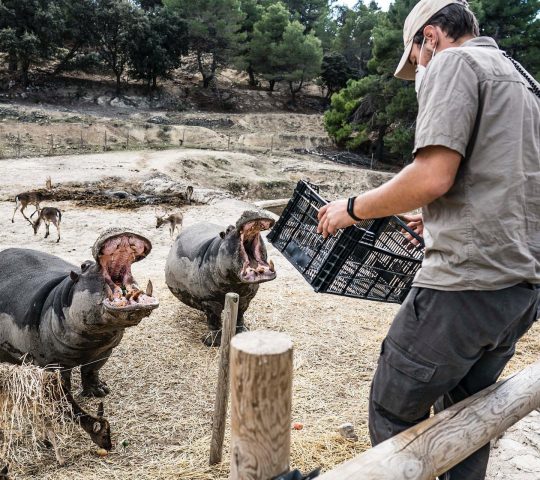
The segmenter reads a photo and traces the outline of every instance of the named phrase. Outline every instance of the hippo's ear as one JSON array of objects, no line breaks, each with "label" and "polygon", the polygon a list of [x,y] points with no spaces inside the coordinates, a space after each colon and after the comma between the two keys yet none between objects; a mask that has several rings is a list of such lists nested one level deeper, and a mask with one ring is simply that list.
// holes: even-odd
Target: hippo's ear
[{"label": "hippo's ear", "polygon": [[70,272],[70,277],[73,282],[76,283],[77,283],[80,277],[80,275],[73,271]]},{"label": "hippo's ear", "polygon": [[98,417],[103,417],[104,415],[104,405],[101,401],[98,407],[97,413]]}]

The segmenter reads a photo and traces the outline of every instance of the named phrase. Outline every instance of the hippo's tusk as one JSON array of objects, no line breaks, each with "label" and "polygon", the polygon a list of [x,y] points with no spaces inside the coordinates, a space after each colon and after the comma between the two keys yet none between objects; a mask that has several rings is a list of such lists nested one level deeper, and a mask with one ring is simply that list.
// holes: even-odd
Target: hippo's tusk
[{"label": "hippo's tusk", "polygon": [[146,295],[148,296],[152,296],[153,292],[153,285],[151,281],[149,279],[146,289]]},{"label": "hippo's tusk", "polygon": [[106,286],[105,291],[107,296],[110,301],[113,301],[114,297],[113,293],[110,287],[106,283],[105,288]]},{"label": "hippo's tusk", "polygon": [[271,260],[273,259],[269,259],[268,262],[269,267],[271,272],[275,272],[275,266],[273,261]]}]

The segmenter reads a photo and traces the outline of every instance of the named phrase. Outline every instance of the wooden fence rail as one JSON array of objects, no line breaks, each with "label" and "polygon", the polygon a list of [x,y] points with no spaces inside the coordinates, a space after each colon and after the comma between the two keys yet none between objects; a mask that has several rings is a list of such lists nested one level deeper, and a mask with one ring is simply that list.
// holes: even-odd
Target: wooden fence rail
[{"label": "wooden fence rail", "polygon": [[540,408],[540,360],[510,378],[506,379],[451,407],[410,429],[384,442],[372,449],[320,476],[320,480],[429,480],[448,470],[507,429],[535,409]]}]

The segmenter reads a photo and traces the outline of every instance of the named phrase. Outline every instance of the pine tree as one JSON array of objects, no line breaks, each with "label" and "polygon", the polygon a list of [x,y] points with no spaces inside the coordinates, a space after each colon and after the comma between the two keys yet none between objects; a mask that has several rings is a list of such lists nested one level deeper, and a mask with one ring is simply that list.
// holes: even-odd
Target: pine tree
[{"label": "pine tree", "polygon": [[321,69],[321,77],[322,83],[327,89],[326,98],[330,98],[333,94],[346,86],[347,82],[353,75],[346,59],[345,56],[339,53],[324,54]]},{"label": "pine tree", "polygon": [[248,59],[254,70],[263,76],[269,83],[269,89],[272,91],[276,82],[283,79],[278,49],[279,45],[282,41],[285,30],[289,24],[289,12],[285,5],[280,2],[268,6],[262,14],[261,19],[254,24],[252,40],[249,45]]},{"label": "pine tree", "polygon": [[227,64],[235,57],[240,43],[245,35],[240,32],[244,15],[241,10],[239,0],[164,0],[165,6],[178,12],[187,22],[190,48],[196,55],[198,67],[203,79],[203,84],[206,89],[214,78],[218,66]]},{"label": "pine tree", "polygon": [[175,12],[164,8],[157,7],[150,10],[141,18],[139,23],[132,26],[129,42],[130,75],[146,81],[149,89],[157,87],[157,77],[166,77],[170,71],[180,66],[181,56],[188,53],[188,39],[186,22]]},{"label": "pine tree", "polygon": [[367,153],[374,153],[379,161],[390,158],[389,153],[394,155],[394,161],[403,161],[411,156],[417,107],[416,96],[412,83],[396,79],[393,74],[403,52],[402,30],[405,19],[417,0],[397,0],[391,5],[387,14],[381,15],[373,31],[373,56],[368,63],[368,68],[371,74],[357,81],[351,80],[346,88],[332,96],[331,107],[325,115],[325,126],[331,137],[340,145]]},{"label": "pine tree", "polygon": [[14,72],[20,69],[22,83],[26,86],[29,80],[28,74],[32,64],[42,60],[52,58],[61,44],[62,36],[65,26],[65,19],[61,6],[60,0],[2,0],[0,4],[0,52],[8,53],[9,71]]},{"label": "pine tree", "polygon": [[372,43],[372,32],[378,20],[381,16],[381,12],[376,3],[372,2],[367,7],[364,3],[360,2],[352,9],[343,9],[340,13],[340,25],[336,33],[333,48],[334,51],[342,54],[346,60],[355,77],[360,78],[367,74],[367,63],[371,57]]},{"label": "pine tree", "polygon": [[287,25],[284,32],[282,41],[277,45],[276,54],[278,61],[277,67],[281,73],[282,78],[288,82],[291,95],[292,105],[296,104],[296,95],[302,88],[305,82],[319,76],[323,54],[320,40],[312,33],[304,34],[305,28],[299,21],[293,21]]},{"label": "pine tree", "polygon": [[252,87],[256,86],[255,72],[249,54],[250,45],[253,39],[254,26],[261,18],[264,8],[260,0],[240,0],[240,5],[244,18],[240,31],[244,36],[239,46],[238,54],[236,60],[236,64],[238,68],[247,72],[249,76],[249,85]]},{"label": "pine tree", "polygon": [[481,34],[494,38],[502,49],[524,65],[532,74],[540,78],[540,0],[472,0],[471,7],[475,12],[480,24]]}]

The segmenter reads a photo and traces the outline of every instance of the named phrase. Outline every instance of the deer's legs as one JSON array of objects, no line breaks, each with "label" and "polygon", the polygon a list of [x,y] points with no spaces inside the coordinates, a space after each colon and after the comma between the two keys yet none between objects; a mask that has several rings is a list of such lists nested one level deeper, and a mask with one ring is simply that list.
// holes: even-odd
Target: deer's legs
[{"label": "deer's legs", "polygon": [[108,356],[107,358],[99,362],[81,367],[82,394],[83,396],[92,397],[103,397],[110,393],[110,390],[106,383],[99,379],[99,369],[106,363]]},{"label": "deer's legs", "polygon": [[57,229],[57,232],[58,236],[56,244],[57,243],[59,242],[61,238],[60,229],[60,225],[61,224],[57,223],[55,225]]},{"label": "deer's legs", "polygon": [[12,219],[12,223],[14,223],[14,218],[17,211],[21,205],[18,201],[16,201],[16,205],[14,211]]},{"label": "deer's legs", "polygon": [[67,463],[61,455],[56,439],[56,436],[53,431],[52,428],[47,428],[46,433],[47,439],[50,443],[52,446],[54,450],[55,456],[59,465],[59,466],[63,466]]},{"label": "deer's legs", "polygon": [[28,222],[32,223],[30,219],[24,214],[24,211],[26,207],[26,205],[21,205],[20,211],[23,216]]},{"label": "deer's legs", "polygon": [[48,237],[50,232],[49,231],[50,222],[46,221],[45,220],[46,233],[44,238],[47,238]]}]

